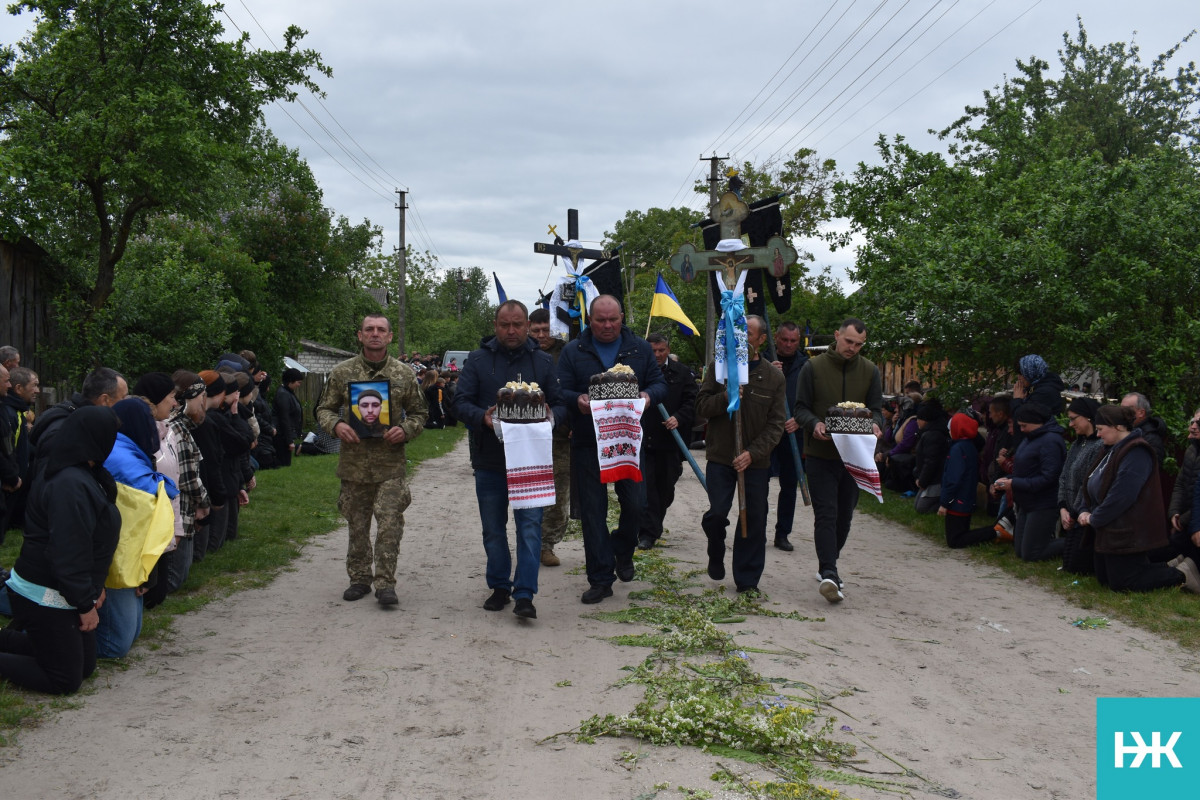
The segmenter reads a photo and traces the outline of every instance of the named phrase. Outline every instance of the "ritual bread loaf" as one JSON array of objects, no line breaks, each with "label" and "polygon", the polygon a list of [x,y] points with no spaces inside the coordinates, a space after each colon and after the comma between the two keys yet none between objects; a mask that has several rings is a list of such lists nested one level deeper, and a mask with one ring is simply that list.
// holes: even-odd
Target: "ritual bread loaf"
[{"label": "ritual bread loaf", "polygon": [[874,421],[872,413],[864,404],[853,402],[843,402],[829,408],[824,421],[827,433],[862,434],[872,434]]},{"label": "ritual bread loaf", "polygon": [[547,410],[545,396],[537,383],[527,383],[518,381],[507,383],[498,390],[495,417],[505,423],[527,423],[540,422],[546,419]]},{"label": "ritual bread loaf", "polygon": [[588,394],[591,400],[636,399],[639,395],[639,387],[636,375],[632,368],[622,364],[618,364],[606,371],[590,377]]}]

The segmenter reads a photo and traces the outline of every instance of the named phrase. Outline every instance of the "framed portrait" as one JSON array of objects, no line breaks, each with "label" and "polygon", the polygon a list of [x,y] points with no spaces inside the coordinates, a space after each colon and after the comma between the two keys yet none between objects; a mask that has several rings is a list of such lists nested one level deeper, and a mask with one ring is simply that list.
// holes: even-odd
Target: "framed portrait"
[{"label": "framed portrait", "polygon": [[346,421],[360,438],[382,437],[392,425],[390,419],[390,387],[388,381],[362,381],[348,383],[350,405]]}]

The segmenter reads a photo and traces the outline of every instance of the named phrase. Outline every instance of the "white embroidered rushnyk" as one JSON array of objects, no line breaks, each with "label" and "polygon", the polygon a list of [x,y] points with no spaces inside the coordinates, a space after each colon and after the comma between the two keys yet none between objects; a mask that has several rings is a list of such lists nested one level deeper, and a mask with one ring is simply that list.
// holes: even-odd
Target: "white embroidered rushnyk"
[{"label": "white embroidered rushnyk", "polygon": [[590,402],[594,429],[596,434],[601,481],[606,484],[625,479],[641,481],[640,456],[642,441],[641,417],[646,401],[644,397],[633,399],[594,400]]},{"label": "white embroidered rushnyk", "polygon": [[501,431],[505,454],[509,503],[512,508],[530,508],[555,505],[552,447],[552,424],[547,422],[516,424],[497,421],[496,425]]},{"label": "white embroidered rushnyk", "polygon": [[877,440],[874,435],[833,433],[832,438],[846,469],[861,489],[874,495],[883,504],[880,475],[873,457]]}]

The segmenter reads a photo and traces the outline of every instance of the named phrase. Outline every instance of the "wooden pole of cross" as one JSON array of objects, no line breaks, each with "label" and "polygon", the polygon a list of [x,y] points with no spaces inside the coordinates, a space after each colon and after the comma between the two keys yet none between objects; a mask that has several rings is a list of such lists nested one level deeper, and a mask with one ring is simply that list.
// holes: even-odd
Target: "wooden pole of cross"
[{"label": "wooden pole of cross", "polygon": [[[750,213],[749,206],[735,193],[731,191],[723,194],[710,208],[710,217],[720,223],[722,244],[730,241],[737,249],[709,251],[700,251],[691,243],[682,244],[670,260],[670,266],[686,283],[695,280],[697,274],[721,270],[727,290],[736,291],[739,274],[750,269],[769,269],[776,277],[782,277],[797,258],[797,253],[782,236],[771,236],[764,246],[754,247],[738,246],[741,235],[741,223]],[[743,539],[748,536],[745,496],[745,476],[739,472],[737,476],[739,519]],[[742,453],[742,412],[739,404],[734,420],[735,454]],[[726,357],[731,376],[737,376],[737,354],[727,353]],[[738,379],[733,377],[729,386],[730,393]],[[741,396],[741,385],[736,390]]]}]

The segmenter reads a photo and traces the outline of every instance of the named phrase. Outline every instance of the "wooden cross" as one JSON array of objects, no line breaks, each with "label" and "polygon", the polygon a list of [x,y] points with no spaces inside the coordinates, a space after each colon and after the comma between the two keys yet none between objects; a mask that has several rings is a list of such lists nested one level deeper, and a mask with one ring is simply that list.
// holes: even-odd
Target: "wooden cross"
[{"label": "wooden cross", "polygon": [[[549,254],[556,256],[562,256],[570,262],[570,270],[572,274],[579,274],[579,259],[602,260],[610,259],[614,253],[610,250],[602,250],[568,246],[564,244],[534,242],[534,253]],[[568,209],[568,232],[567,241],[578,241],[578,211],[574,209]],[[557,237],[556,226],[550,225],[550,232]]]}]

